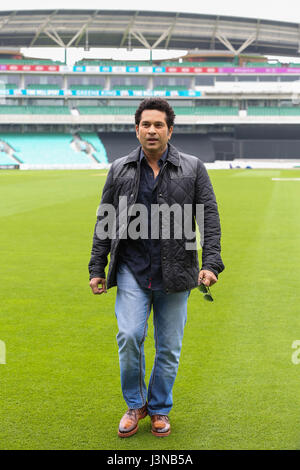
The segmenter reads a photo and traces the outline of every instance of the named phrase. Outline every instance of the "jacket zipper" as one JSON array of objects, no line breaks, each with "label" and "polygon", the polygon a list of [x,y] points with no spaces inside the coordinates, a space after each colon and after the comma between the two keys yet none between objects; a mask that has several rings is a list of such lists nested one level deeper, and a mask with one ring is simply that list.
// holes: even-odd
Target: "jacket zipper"
[{"label": "jacket zipper", "polygon": [[[159,192],[159,188],[158,185],[160,181],[162,177],[164,171],[167,165],[167,162],[164,163],[158,178],[160,179],[158,182],[157,180],[157,196]],[[161,237],[161,231],[159,226],[159,237]],[[163,270],[163,265],[161,262],[161,267]],[[151,284],[151,278],[150,280],[150,286]],[[158,199],[157,202],[158,204]]]},{"label": "jacket zipper", "polygon": [[137,199],[139,186],[140,182],[140,165],[141,167],[140,161],[136,164],[138,165],[137,172],[137,183],[135,187],[134,204],[135,204]]},{"label": "jacket zipper", "polygon": [[[134,201],[133,203],[134,205],[137,199],[139,185],[140,179],[140,162],[137,162],[137,184],[134,189],[135,193],[134,197]],[[120,238],[118,238],[116,246],[116,255],[118,252],[119,248]]]},{"label": "jacket zipper", "polygon": [[[158,185],[161,178],[164,170],[167,164],[167,162],[165,162],[162,167],[160,172],[154,184],[154,186],[153,190],[157,188],[158,191]],[[150,276],[149,281],[148,288],[151,289],[152,282],[152,278]]]}]

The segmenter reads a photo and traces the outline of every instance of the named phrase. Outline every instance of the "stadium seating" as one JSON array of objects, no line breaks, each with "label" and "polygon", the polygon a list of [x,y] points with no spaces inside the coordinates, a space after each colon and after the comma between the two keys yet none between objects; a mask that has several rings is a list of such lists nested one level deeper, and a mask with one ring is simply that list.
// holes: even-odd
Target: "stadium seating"
[{"label": "stadium seating", "polygon": [[156,91],[181,91],[185,90],[190,87],[188,87],[183,85],[159,85],[152,88]]},{"label": "stadium seating", "polygon": [[256,67],[254,68],[261,67],[278,67],[278,68],[282,67],[282,64],[279,62],[275,63],[261,62],[248,62],[244,65],[247,67]]},{"label": "stadium seating", "polygon": [[75,65],[81,66],[79,65],[104,66],[149,66],[149,62],[147,61],[123,61],[103,60],[87,60],[83,59],[83,60],[78,61]]},{"label": "stadium seating", "polygon": [[175,114],[181,115],[185,114],[194,115],[211,115],[215,116],[220,115],[238,115],[239,113],[239,109],[234,107],[218,106],[207,106],[185,107],[178,107],[174,107]]},{"label": "stadium seating", "polygon": [[136,84],[128,85],[120,85],[116,84],[118,85],[113,85],[112,88],[114,90],[145,90],[145,86],[143,85],[134,85]]},{"label": "stadium seating", "polygon": [[4,152],[1,151],[1,147],[0,150],[0,166],[3,165],[9,165],[16,164],[18,163],[9,156],[9,155]]},{"label": "stadium seating", "polygon": [[[181,67],[235,67],[239,64],[234,61],[203,61],[199,62],[187,61],[162,61],[158,62],[154,60],[152,63],[150,61],[126,61],[82,59],[74,64],[77,66],[127,66],[150,66]],[[38,65],[65,65],[64,62],[44,59],[10,59],[0,58],[0,64]],[[275,63],[263,62],[246,62],[243,66],[250,67],[281,67],[284,65],[279,62]],[[290,63],[283,66],[296,67],[300,67],[300,63]]]},{"label": "stadium seating", "polygon": [[25,107],[27,108],[29,114],[61,114],[66,115],[70,114],[70,109],[66,106],[29,106]]},{"label": "stadium seating", "polygon": [[[0,105],[0,114],[62,114],[66,115],[70,114],[70,109],[66,106],[26,106]],[[222,106],[195,106],[191,107],[185,106],[174,106],[175,114],[180,115],[238,115],[239,111],[238,107]],[[134,115],[137,106],[78,106],[77,108],[80,114],[87,115]],[[266,114],[276,113],[276,108],[268,108],[250,107],[248,113],[249,115]],[[296,115],[299,113],[298,108],[280,108],[286,110],[285,114]]]},{"label": "stadium seating", "polygon": [[43,89],[47,90],[52,89],[58,89],[58,91],[61,87],[59,85],[55,84],[46,84],[34,83],[32,84],[27,84],[26,87],[28,89]]},{"label": "stadium seating", "polygon": [[105,60],[107,61],[95,60],[81,60],[76,63],[76,65],[109,66],[150,66],[148,65],[157,66],[165,66],[167,67],[172,66],[194,67],[192,66],[199,67],[233,67],[237,65],[232,62],[222,61],[211,61],[195,62],[187,61],[183,62],[175,61],[165,61],[158,63],[153,60],[151,65],[150,61],[111,61]]},{"label": "stadium seating", "polygon": [[72,90],[100,90],[104,88],[103,85],[99,84],[100,85],[81,85],[73,84],[68,87]]},{"label": "stadium seating", "polygon": [[137,107],[132,107],[124,106],[120,107],[108,106],[78,106],[79,113],[82,114],[102,114],[110,115],[113,114],[129,114],[133,115]]},{"label": "stadium seating", "polygon": [[248,109],[247,114],[250,116],[279,116],[279,108],[275,107],[248,107]]},{"label": "stadium seating", "polygon": [[0,60],[0,64],[11,64],[30,65],[64,65],[64,63],[59,61],[55,61],[44,59],[17,59],[1,58]]},{"label": "stadium seating", "polygon": [[300,108],[298,107],[281,107],[279,108],[280,112],[280,115],[283,116],[299,116],[300,114]]},{"label": "stadium seating", "polygon": [[0,114],[30,114],[27,108],[28,107],[23,106],[11,105],[0,105]]},{"label": "stadium seating", "polygon": [[72,135],[66,134],[39,134],[35,133],[19,134],[0,134],[0,140],[2,140],[9,144],[14,150],[17,157],[26,164],[39,165],[43,164],[46,165],[88,165],[92,163],[91,159],[83,152],[76,152],[70,145],[73,139]]},{"label": "stadium seating", "polygon": [[[15,83],[5,83],[4,85],[6,89],[17,89],[18,87],[19,86]],[[0,86],[1,88],[1,83]]]},{"label": "stadium seating", "polygon": [[[239,111],[238,108],[233,107],[219,106],[200,106],[194,107],[178,106],[174,106],[175,114],[182,115],[238,115]],[[136,107],[121,106],[117,107],[111,106],[106,106],[101,107],[95,106],[79,106],[78,109],[81,114],[113,114],[132,115],[135,113]]]},{"label": "stadium seating", "polygon": [[248,115],[251,116],[300,116],[300,108],[298,107],[250,107],[249,105],[248,110]]},{"label": "stadium seating", "polygon": [[70,114],[70,109],[66,106],[27,106],[7,105],[0,105],[0,114]]},{"label": "stadium seating", "polygon": [[170,66],[181,67],[234,67],[235,65],[234,63],[230,62],[209,61],[197,62],[171,62],[167,61],[161,64],[168,67]]},{"label": "stadium seating", "polygon": [[107,155],[106,150],[103,144],[97,135],[98,134],[92,133],[80,133],[80,137],[85,141],[91,144],[95,150],[93,153],[94,158],[100,163],[108,163]]}]

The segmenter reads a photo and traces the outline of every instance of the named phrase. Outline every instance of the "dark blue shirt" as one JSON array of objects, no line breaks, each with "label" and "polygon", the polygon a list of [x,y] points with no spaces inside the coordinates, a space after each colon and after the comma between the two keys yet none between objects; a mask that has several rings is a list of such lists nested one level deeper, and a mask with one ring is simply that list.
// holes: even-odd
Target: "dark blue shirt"
[{"label": "dark blue shirt", "polygon": [[[119,253],[120,261],[125,262],[135,277],[137,281],[142,288],[154,290],[163,290],[161,262],[160,239],[151,239],[151,204],[157,204],[157,183],[160,173],[154,179],[154,173],[147,160],[141,148],[140,159],[140,183],[136,203],[142,204],[147,208],[148,214],[148,239],[139,238],[135,240],[130,239],[128,235],[126,240],[121,240]],[[161,168],[167,157],[168,148],[157,163]]]}]

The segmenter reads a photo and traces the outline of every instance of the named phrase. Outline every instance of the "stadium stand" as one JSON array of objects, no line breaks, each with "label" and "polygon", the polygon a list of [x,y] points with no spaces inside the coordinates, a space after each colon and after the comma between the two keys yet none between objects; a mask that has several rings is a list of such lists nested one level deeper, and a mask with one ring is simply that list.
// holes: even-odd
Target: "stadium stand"
[{"label": "stadium stand", "polygon": [[[181,66],[212,67],[218,67],[235,66],[235,63],[230,61],[213,61],[215,60],[207,61],[167,61],[169,60],[162,61],[154,60],[153,65],[170,67],[177,66]],[[150,61],[121,61],[113,60],[107,61],[95,60],[91,59],[89,60],[81,60],[76,62],[76,65],[82,65],[113,66],[150,66]]]},{"label": "stadium stand", "polygon": [[149,66],[149,61],[127,61],[107,60],[83,59],[84,60],[77,61],[75,65],[79,65],[104,66]]},{"label": "stadium stand", "polygon": [[0,152],[0,166],[3,165],[9,165],[17,163],[8,155],[2,152]]},{"label": "stadium stand", "polygon": [[60,114],[66,115],[70,114],[70,109],[66,106],[55,106],[51,105],[53,106],[26,106],[26,110],[27,109],[29,114],[47,114],[62,115]]},{"label": "stadium stand", "polygon": [[145,90],[145,86],[143,85],[137,85],[133,84],[135,85],[114,85],[113,84],[112,89],[117,90]]},{"label": "stadium stand", "polygon": [[247,62],[245,65],[245,66],[250,67],[282,67],[282,64],[279,62],[275,63],[275,62],[270,63],[268,62]]},{"label": "stadium stand", "polygon": [[[294,43],[295,50],[288,50],[293,41],[294,24],[259,21],[259,33],[254,44],[248,34],[254,23],[245,18],[216,18],[226,33],[226,37],[241,53],[236,55],[224,43],[220,50],[219,37],[210,35],[204,27],[206,19],[200,15],[191,15],[188,20],[184,15],[168,37],[168,47],[170,51],[184,40],[188,54],[177,59],[152,60],[152,52],[147,60],[83,59],[74,64],[42,59],[22,58],[20,54],[0,56],[0,133],[14,150],[14,154],[1,151],[3,160],[18,159],[26,164],[73,165],[104,165],[116,155],[129,151],[131,146],[136,144],[133,129],[133,116],[138,105],[144,96],[160,96],[170,100],[176,115],[176,133],[172,137],[179,148],[184,141],[184,147],[197,154],[205,161],[224,160],[236,157],[241,158],[252,150],[259,159],[259,143],[269,129],[271,138],[278,140],[279,130],[283,155],[295,155],[296,149],[295,142],[298,138],[298,131],[290,135],[291,125],[300,125],[300,63],[295,63],[298,59],[298,41]],[[96,29],[92,41],[106,40],[104,45],[114,47],[121,37],[125,48],[127,39],[121,26],[117,25],[118,35],[112,30],[108,33]],[[31,31],[31,42],[41,38],[40,31],[32,30],[27,15],[19,25],[21,32],[15,31],[22,48],[28,37],[23,34]],[[73,21],[79,17],[72,11],[67,11],[77,47],[84,37]],[[165,31],[166,17],[162,25],[160,18],[148,13],[147,18]],[[0,31],[0,39],[7,41],[6,29],[11,27],[12,16]],[[293,60],[286,64],[282,59],[268,60],[269,56],[284,57],[283,48]],[[200,25],[189,33],[190,20]],[[49,20],[57,16],[62,20],[60,11],[54,11]],[[53,46],[49,39],[43,37],[43,45]],[[262,137],[257,137],[262,126],[264,130]],[[267,143],[262,152],[268,156]],[[131,35],[132,46],[137,37]],[[89,22],[89,42],[92,35]],[[262,41],[262,27],[266,36]],[[106,14],[95,11],[95,16]],[[155,41],[160,45],[158,34]],[[252,134],[253,126],[257,132]]]},{"label": "stadium stand", "polygon": [[29,65],[63,65],[63,62],[44,59],[29,59],[22,58],[24,59],[19,59],[1,58],[0,60],[0,64],[10,64]]},{"label": "stadium stand", "polygon": [[[180,115],[238,115],[239,111],[238,107],[214,106],[199,106],[195,107],[175,106],[174,107],[175,114]],[[121,106],[117,107],[111,106],[102,107],[92,106],[78,106],[78,109],[81,114],[117,114],[132,115],[135,113],[136,107],[131,107]]]},{"label": "stadium stand", "polygon": [[158,85],[160,86],[156,86],[152,89],[159,91],[173,91],[186,90],[186,87],[183,85]]},{"label": "stadium stand", "polygon": [[248,115],[251,116],[300,116],[300,107],[248,107]]},{"label": "stadium stand", "polygon": [[118,114],[129,115],[134,113],[136,109],[135,107],[128,107],[124,106],[120,107],[108,106],[78,106],[78,111],[79,109],[80,114],[108,114],[106,115],[114,114]]},{"label": "stadium stand", "polygon": [[70,109],[66,106],[28,106],[6,105],[0,105],[0,114],[53,114],[57,115],[64,114],[70,114]]},{"label": "stadium stand", "polygon": [[[149,61],[137,61],[133,62],[129,61],[128,62],[120,61],[81,60],[81,61],[76,62],[76,65],[107,66],[146,66],[153,65],[169,67],[235,67],[239,64],[229,61],[180,61],[167,61],[153,62],[151,65]],[[271,67],[280,68],[284,66],[293,67],[300,67],[300,63],[294,63],[292,62],[283,64],[280,62],[265,62],[261,61],[257,62],[253,61],[248,61],[243,64],[244,67]]]},{"label": "stadium stand", "polygon": [[237,107],[217,106],[198,106],[196,107],[174,107],[175,113],[175,114],[180,115],[184,114],[185,115],[210,115],[208,116],[226,115],[230,116],[235,115],[237,116],[239,114],[239,110]]},{"label": "stadium stand", "polygon": [[25,106],[11,105],[0,105],[0,114],[29,114],[29,110]]},{"label": "stadium stand", "polygon": [[172,66],[179,67],[177,66],[184,67],[234,67],[235,65],[234,63],[226,61],[222,62],[214,61],[207,61],[195,62],[191,61],[187,62],[186,61],[178,62],[174,62],[164,61],[163,65],[169,67],[174,67]]},{"label": "stadium stand", "polygon": [[15,164],[16,162],[10,155],[5,152],[4,152],[3,148],[0,142],[0,166],[3,165],[8,165]]},{"label": "stadium stand", "polygon": [[[73,136],[66,134],[44,134],[28,133],[23,135],[17,134],[0,134],[0,139],[6,143],[12,148],[19,159],[24,163],[34,165],[38,165],[42,164],[47,165],[87,165],[91,163],[91,160],[85,151],[77,151],[72,148],[71,144],[74,140]],[[99,145],[97,153],[104,159],[103,151]],[[95,137],[93,136],[93,141]]]},{"label": "stadium stand", "polygon": [[18,87],[19,86],[15,83],[5,83],[4,85],[6,89],[17,89]]},{"label": "stadium stand", "polygon": [[2,165],[23,163],[22,160],[17,157],[14,153],[12,148],[5,142],[0,140],[0,164]]},{"label": "stadium stand", "polygon": [[103,88],[101,85],[80,85],[72,84],[74,85],[70,85],[70,89],[73,90],[99,90]]},{"label": "stadium stand", "polygon": [[97,161],[98,163],[102,163],[106,164],[108,163],[107,154],[106,150],[103,144],[99,138],[96,133],[84,133],[80,132],[80,138],[88,143],[92,145],[93,149],[92,150],[92,154]]},{"label": "stadium stand", "polygon": [[55,89],[60,89],[60,86],[56,84],[47,84],[35,83],[31,83],[26,86],[27,89],[42,89],[46,90]]}]

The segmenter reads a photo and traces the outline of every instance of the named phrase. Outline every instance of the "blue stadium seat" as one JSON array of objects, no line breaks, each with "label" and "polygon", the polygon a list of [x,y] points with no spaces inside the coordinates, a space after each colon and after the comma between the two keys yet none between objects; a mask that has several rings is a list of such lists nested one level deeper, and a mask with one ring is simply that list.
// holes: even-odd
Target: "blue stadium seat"
[{"label": "blue stadium seat", "polygon": [[26,164],[39,165],[52,165],[88,165],[93,163],[86,153],[74,150],[70,145],[73,139],[71,135],[67,134],[40,134],[29,133],[25,134],[0,134],[0,139],[8,143],[14,150],[17,157]]},{"label": "blue stadium seat", "polygon": [[92,153],[99,163],[108,163],[107,155],[106,150],[103,144],[97,135],[98,134],[92,133],[80,133],[80,137],[85,141],[89,143],[94,147],[95,151],[95,152]]},{"label": "blue stadium seat", "polygon": [[4,152],[3,153],[0,149],[0,165],[7,165],[16,164],[18,163],[9,156],[9,155]]}]

